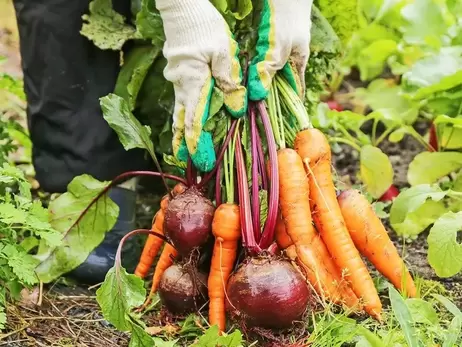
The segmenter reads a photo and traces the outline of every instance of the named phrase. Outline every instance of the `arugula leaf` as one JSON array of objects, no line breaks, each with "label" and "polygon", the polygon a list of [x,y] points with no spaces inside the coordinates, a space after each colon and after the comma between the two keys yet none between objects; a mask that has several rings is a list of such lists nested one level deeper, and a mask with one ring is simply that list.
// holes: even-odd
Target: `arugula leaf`
[{"label": "arugula leaf", "polygon": [[114,94],[124,98],[128,104],[131,111],[133,111],[135,107],[138,94],[150,67],[161,52],[161,49],[156,47],[143,45],[138,45],[130,50],[124,57],[124,62],[118,76],[115,88],[114,89]]},{"label": "arugula leaf", "polygon": [[430,230],[428,238],[428,259],[429,263],[435,271],[438,276],[444,278],[456,275],[462,268],[462,245],[457,240],[457,233],[462,230],[462,211],[457,213],[449,212],[443,215],[438,219]]},{"label": "arugula leaf", "polygon": [[144,39],[149,39],[154,47],[158,49],[162,47],[165,40],[165,36],[163,28],[163,23],[160,15],[158,11],[155,6],[155,1],[147,0],[141,0],[141,6],[140,10],[137,14],[135,23],[137,30],[138,34]]},{"label": "arugula leaf", "polygon": [[102,285],[96,292],[96,299],[101,308],[104,318],[119,330],[124,331],[131,331],[131,323],[127,316],[132,309],[143,304],[146,294],[146,290],[142,279],[132,274],[128,274],[124,268],[113,266],[108,272]]},{"label": "arugula leaf", "polygon": [[422,152],[417,155],[410,164],[407,175],[408,182],[413,186],[421,184],[430,184],[434,183],[439,179],[455,171],[462,169],[462,153],[456,152]]},{"label": "arugula leaf", "polygon": [[68,191],[51,202],[49,208],[51,226],[62,234],[62,241],[58,247],[53,247],[42,241],[40,242],[38,253],[35,257],[41,262],[36,268],[36,272],[42,282],[47,283],[74,269],[85,261],[89,254],[103,241],[105,233],[113,228],[118,216],[119,208],[109,197],[104,196],[99,199],[80,220],[76,223],[81,214],[89,205],[92,201],[110,182],[101,182],[88,175],[82,175],[73,179],[68,186]]},{"label": "arugula leaf", "polygon": [[393,203],[390,212],[390,223],[393,229],[400,235],[410,237],[416,236],[446,212],[446,208],[441,200],[448,194],[448,191],[444,191],[437,185],[422,184],[410,188],[400,193]]},{"label": "arugula leaf", "polygon": [[114,94],[110,94],[101,98],[100,102],[103,113],[103,117],[116,132],[122,144],[127,151],[136,148],[146,149],[153,158],[155,157],[154,146],[150,137],[151,135],[151,130],[149,126],[144,126],[137,120],[129,109],[127,102],[122,98]]},{"label": "arugula leaf", "polygon": [[393,184],[394,172],[391,163],[387,155],[382,152],[379,148],[370,145],[366,145],[361,148],[360,157],[360,172],[361,178],[367,188],[367,191],[376,199],[380,198],[388,189]]},{"label": "arugula leaf", "polygon": [[89,9],[89,15],[85,14],[82,17],[84,23],[80,32],[84,36],[90,40],[99,48],[105,50],[120,50],[126,41],[133,39],[137,37],[135,28],[129,25],[125,24],[125,18],[113,9],[111,0],[94,0],[90,2]]}]

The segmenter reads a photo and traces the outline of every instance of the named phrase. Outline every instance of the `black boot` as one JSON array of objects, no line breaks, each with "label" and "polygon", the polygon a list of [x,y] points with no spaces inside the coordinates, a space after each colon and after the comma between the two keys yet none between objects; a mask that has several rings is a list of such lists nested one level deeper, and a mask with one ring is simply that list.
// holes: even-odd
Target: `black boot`
[{"label": "black boot", "polygon": [[[80,283],[89,284],[94,284],[103,282],[106,274],[111,267],[114,266],[115,255],[121,238],[129,232],[135,229],[136,199],[136,192],[131,190],[119,187],[115,187],[109,191],[109,197],[118,205],[120,210],[118,219],[114,227],[111,231],[107,232],[104,240],[88,257],[84,263],[67,275]],[[122,264],[129,273],[133,273],[141,252],[140,245],[135,241],[139,238],[135,237],[127,240],[122,251]]]}]

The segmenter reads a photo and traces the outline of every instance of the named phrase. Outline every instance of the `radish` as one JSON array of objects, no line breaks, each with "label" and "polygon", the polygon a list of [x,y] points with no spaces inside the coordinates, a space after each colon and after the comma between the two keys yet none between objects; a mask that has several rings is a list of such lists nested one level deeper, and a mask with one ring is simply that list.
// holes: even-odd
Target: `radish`
[{"label": "radish", "polygon": [[332,99],[327,101],[327,106],[328,104],[329,109],[337,111],[343,111],[343,107],[337,101]]},{"label": "radish", "polygon": [[207,275],[196,270],[192,266],[190,271],[187,271],[186,267],[178,264],[174,264],[167,269],[163,274],[159,286],[159,296],[162,303],[168,310],[170,312],[174,314],[185,314],[197,311],[207,302],[207,289],[206,285],[207,281]]},{"label": "radish", "polygon": [[387,190],[379,199],[379,201],[385,202],[394,200],[399,194],[400,193],[398,188],[392,184]]},{"label": "radish", "polygon": [[211,227],[215,208],[210,200],[204,197],[202,193],[197,188],[193,186],[183,193],[176,196],[169,204],[165,214],[164,231],[166,236],[181,255],[186,256],[190,254],[193,250],[198,248],[206,242],[211,234]]}]

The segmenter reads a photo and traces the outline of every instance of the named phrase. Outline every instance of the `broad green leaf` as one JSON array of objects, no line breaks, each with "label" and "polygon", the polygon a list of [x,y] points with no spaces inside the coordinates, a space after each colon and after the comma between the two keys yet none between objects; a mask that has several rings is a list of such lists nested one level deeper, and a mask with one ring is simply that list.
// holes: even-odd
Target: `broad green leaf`
[{"label": "broad green leaf", "polygon": [[[403,84],[409,89],[415,89],[429,87],[433,85],[448,82],[441,80],[445,77],[452,76],[457,71],[462,70],[462,47],[448,47],[442,48],[438,55],[431,55],[415,63],[410,70],[403,75]],[[432,0],[423,0],[427,2]]]},{"label": "broad green leaf", "polygon": [[450,347],[457,346],[457,341],[461,338],[462,334],[462,318],[455,316],[451,322],[445,335],[444,340],[442,347]]},{"label": "broad green leaf", "polygon": [[149,69],[161,51],[162,49],[151,46],[144,45],[142,46],[137,46],[131,49],[124,57],[124,62],[118,76],[114,92],[118,96],[123,97],[128,104],[131,111],[133,111],[136,105],[136,102],[139,91]]},{"label": "broad green leaf", "polygon": [[412,97],[416,100],[423,99],[427,98],[433,94],[439,92],[446,90],[462,85],[462,70],[460,70],[450,75],[447,75],[443,77],[436,83],[426,87],[420,88],[414,93]]},{"label": "broad green leaf", "polygon": [[340,38],[343,44],[347,44],[350,39],[359,26],[358,5],[358,0],[346,0],[336,3],[334,7],[331,0],[317,0],[315,3],[323,15],[331,25],[334,30]]},{"label": "broad green leaf", "polygon": [[450,25],[454,24],[454,18],[446,15],[447,11],[446,5],[443,1],[431,0],[421,0],[417,1],[413,1],[402,9],[401,14],[407,22],[402,29],[403,33],[403,37],[406,42],[410,44],[420,44],[438,47],[441,43],[442,36],[447,33],[447,31]]},{"label": "broad green leaf", "polygon": [[382,152],[379,148],[369,145],[361,147],[360,158],[360,172],[361,178],[367,188],[367,191],[375,198],[380,198],[393,183],[394,173],[391,163],[387,155]]},{"label": "broad green leaf", "polygon": [[103,113],[103,117],[116,132],[122,144],[127,151],[136,148],[146,149],[152,157],[155,157],[154,148],[151,138],[151,130],[149,126],[144,126],[137,120],[129,109],[127,102],[122,98],[114,94],[110,94],[101,98],[100,102]]},{"label": "broad green leaf", "polygon": [[386,123],[402,123],[403,119],[407,124],[413,124],[418,114],[418,105],[407,98],[403,94],[400,87],[393,80],[381,79],[375,79],[365,88],[360,88],[356,89],[356,96],[361,100],[372,108],[372,110],[377,111],[383,116],[378,118]]},{"label": "broad green leaf", "polygon": [[446,297],[439,294],[433,294],[432,296],[438,300],[438,301],[444,305],[446,309],[456,317],[458,317],[462,319],[462,313],[460,309]]},{"label": "broad green leaf", "polygon": [[382,73],[387,59],[397,50],[397,42],[387,39],[375,41],[361,51],[358,60],[357,64],[360,71],[360,77],[362,81],[366,81],[378,76]]},{"label": "broad green leaf", "polygon": [[416,323],[423,323],[431,325],[438,323],[438,316],[432,304],[424,300],[416,298],[410,298],[405,300],[405,302],[413,318]]},{"label": "broad green leaf", "polygon": [[455,118],[449,117],[445,115],[441,115],[436,117],[433,123],[435,124],[438,139],[439,147],[450,150],[453,149],[458,149],[462,148],[462,118]]},{"label": "broad green leaf", "polygon": [[427,241],[428,241],[428,259],[429,263],[435,271],[438,276],[445,278],[453,276],[462,270],[462,245],[457,240],[457,233],[462,230],[462,211],[457,213],[452,212],[448,212],[438,219],[430,230]]},{"label": "broad green leaf", "polygon": [[132,331],[132,324],[129,314],[132,309],[143,304],[146,294],[146,290],[142,279],[132,274],[128,274],[124,268],[113,266],[108,272],[102,285],[96,292],[96,299],[102,311],[104,318],[119,330],[124,331]]},{"label": "broad green leaf", "polygon": [[455,171],[462,169],[462,153],[456,152],[422,152],[417,155],[410,164],[407,175],[408,182],[413,186],[421,184],[430,184],[434,183],[439,179]]},{"label": "broad green leaf", "polygon": [[389,285],[389,296],[393,313],[397,319],[404,335],[407,343],[409,347],[421,347],[417,339],[416,331],[413,325],[414,321],[412,316],[404,300],[399,293],[393,286]]},{"label": "broad green leaf", "polygon": [[446,211],[445,207],[441,200],[446,196],[447,192],[442,190],[438,185],[433,185],[424,184],[412,187],[400,193],[393,203],[390,212],[390,223],[393,229],[399,234],[403,236],[416,236],[437,219]]},{"label": "broad green leaf", "polygon": [[154,47],[158,49],[162,48],[163,44],[165,40],[165,36],[163,28],[163,23],[160,15],[158,11],[155,6],[155,1],[147,0],[141,0],[141,6],[140,10],[137,14],[135,23],[139,36],[144,39],[150,40]]},{"label": "broad green leaf", "polygon": [[218,326],[214,325],[207,330],[199,339],[197,343],[192,346],[199,347],[214,347],[218,346],[235,347],[242,347],[243,338],[241,333],[239,330],[235,330],[232,334],[226,334],[220,335],[219,331]]},{"label": "broad green leaf", "polygon": [[136,38],[136,32],[135,28],[129,25],[125,24],[125,18],[113,9],[111,0],[93,0],[89,6],[89,14],[84,14],[82,18],[84,22],[80,33],[91,41],[99,48],[104,50],[108,49],[117,51],[121,49],[124,43],[129,40]]},{"label": "broad green leaf", "polygon": [[317,7],[313,5],[312,10],[311,16],[312,24],[311,29],[310,52],[319,52],[338,53],[341,48],[341,43],[339,38],[335,32],[332,27]]},{"label": "broad green leaf", "polygon": [[129,347],[156,347],[158,346],[155,342],[153,338],[140,326],[136,324],[132,323],[131,332],[131,337],[129,345]]},{"label": "broad green leaf", "polygon": [[58,247],[51,247],[45,242],[40,242],[37,258],[40,262],[36,269],[37,274],[44,283],[48,283],[56,279],[60,276],[74,269],[85,261],[88,256],[103,240],[106,232],[114,226],[119,212],[118,206],[107,196],[101,197],[77,223],[78,218],[102,190],[107,186],[110,182],[101,182],[88,175],[82,175],[73,179],[68,186],[68,191],[51,202],[49,207],[50,223],[54,229],[60,232],[62,236],[62,241]]}]

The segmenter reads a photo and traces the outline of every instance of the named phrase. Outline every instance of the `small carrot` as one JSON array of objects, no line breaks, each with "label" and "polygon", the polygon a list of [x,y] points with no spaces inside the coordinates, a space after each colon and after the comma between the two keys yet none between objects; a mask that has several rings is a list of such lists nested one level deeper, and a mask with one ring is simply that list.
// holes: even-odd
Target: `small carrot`
[{"label": "small carrot", "polygon": [[[327,139],[323,133],[316,129],[307,129],[297,133],[294,144],[295,149],[303,160],[309,178],[310,190],[310,204],[316,227],[335,262],[345,275],[346,279],[350,282],[353,290],[357,296],[363,299],[365,310],[372,316],[381,321],[382,305],[370,274],[351,238],[347,229],[336,197],[336,193],[331,170],[331,150]],[[293,173],[293,168],[289,166],[288,170]]]},{"label": "small carrot", "polygon": [[238,205],[231,203],[226,203],[219,206],[215,212],[212,225],[212,231],[215,237],[215,241],[211,265],[208,280],[208,292],[210,301],[209,306],[209,322],[211,326],[216,325],[219,327],[220,331],[224,331],[226,326],[225,309],[225,290],[228,280],[233,268],[237,253],[238,241],[241,235],[240,218],[240,211]]},{"label": "small carrot", "polygon": [[341,279],[333,262],[324,244],[314,228],[312,224],[310,209],[309,194],[309,186],[302,160],[294,150],[286,148],[278,151],[278,159],[280,190],[280,207],[282,216],[284,220],[287,233],[295,246],[297,255],[300,262],[310,270],[309,280],[322,296],[324,295],[334,302],[338,302],[344,299],[349,307],[355,306],[358,300],[351,291],[349,293],[344,289],[342,293]]},{"label": "small carrot", "polygon": [[[145,278],[147,274],[154,261],[154,260],[163,244],[163,240],[155,235],[149,235],[147,239],[135,271],[135,275],[141,278]],[[160,209],[155,215],[152,222],[152,228],[151,230],[159,234],[164,234],[163,230],[164,218],[167,207],[170,199],[169,195],[165,195],[162,199],[160,205]],[[186,190],[186,186],[179,182],[173,189],[172,196],[175,196],[182,193]]]},{"label": "small carrot", "polygon": [[358,190],[349,189],[341,193],[338,197],[338,202],[348,230],[354,243],[360,252],[387,278],[392,282],[395,287],[402,291],[405,291],[408,296],[415,297],[416,293],[416,288],[413,280],[383,224],[373,211],[372,207],[366,198]]},{"label": "small carrot", "polygon": [[[135,275],[143,279],[147,274],[154,261],[154,260],[163,244],[164,240],[154,235],[149,235],[147,239],[144,247],[138,264],[135,270]],[[169,196],[165,195],[161,201],[161,208],[156,214],[153,222],[152,231],[164,235],[163,227],[165,212],[168,205],[169,200]]]}]

